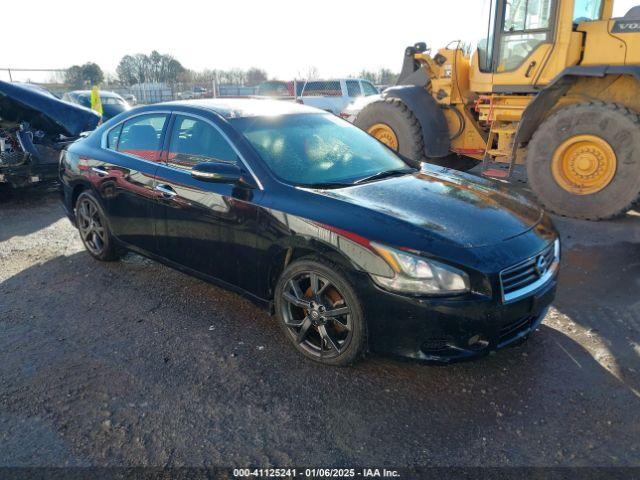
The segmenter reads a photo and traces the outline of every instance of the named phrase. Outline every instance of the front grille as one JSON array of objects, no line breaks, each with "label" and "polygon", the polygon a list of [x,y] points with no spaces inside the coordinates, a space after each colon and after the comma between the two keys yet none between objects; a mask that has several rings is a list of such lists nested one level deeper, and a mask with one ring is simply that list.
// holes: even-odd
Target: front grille
[{"label": "front grille", "polygon": [[26,157],[26,155],[22,152],[0,152],[0,166],[6,167],[13,166],[17,166],[23,163]]},{"label": "front grille", "polygon": [[538,282],[554,268],[557,261],[556,255],[559,248],[556,243],[550,245],[539,254],[527,260],[505,270],[500,274],[500,278],[503,300],[507,301],[515,299],[519,293]]}]

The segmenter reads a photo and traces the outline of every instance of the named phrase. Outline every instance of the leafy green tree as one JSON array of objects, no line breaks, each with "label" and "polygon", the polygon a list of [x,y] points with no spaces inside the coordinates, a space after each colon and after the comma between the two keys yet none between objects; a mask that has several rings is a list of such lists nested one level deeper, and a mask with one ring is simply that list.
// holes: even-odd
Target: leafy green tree
[{"label": "leafy green tree", "polygon": [[90,62],[80,66],[75,65],[66,70],[65,77],[65,83],[74,88],[82,88],[100,84],[104,79],[104,74],[101,68],[97,64]]}]

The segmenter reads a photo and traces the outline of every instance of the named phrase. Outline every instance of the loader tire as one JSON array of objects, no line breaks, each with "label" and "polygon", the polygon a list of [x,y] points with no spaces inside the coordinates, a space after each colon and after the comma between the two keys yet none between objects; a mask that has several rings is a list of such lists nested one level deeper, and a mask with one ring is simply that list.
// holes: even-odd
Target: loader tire
[{"label": "loader tire", "polygon": [[477,161],[469,158],[453,154],[440,158],[430,158],[425,155],[425,148],[421,126],[419,121],[413,113],[399,98],[386,98],[370,104],[359,113],[354,124],[394,150],[398,151],[405,158],[413,162],[413,166],[419,168],[421,162],[425,162],[462,171],[466,171],[477,165]]},{"label": "loader tire", "polygon": [[424,144],[421,126],[418,120],[409,108],[400,100],[396,98],[387,98],[374,102],[365,107],[358,115],[354,123],[359,128],[370,134],[390,148],[397,151],[404,157],[413,162],[413,166],[419,167],[424,158]]},{"label": "loader tire", "polygon": [[567,106],[550,116],[538,129],[529,143],[526,162],[529,185],[541,205],[549,211],[562,216],[588,220],[602,220],[615,218],[623,215],[640,203],[640,116],[622,105],[600,102]]}]

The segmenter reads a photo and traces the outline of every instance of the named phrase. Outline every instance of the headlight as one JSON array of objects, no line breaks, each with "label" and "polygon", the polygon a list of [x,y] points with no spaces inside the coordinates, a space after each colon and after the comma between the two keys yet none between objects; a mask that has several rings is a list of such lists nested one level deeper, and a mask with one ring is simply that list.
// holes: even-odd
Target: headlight
[{"label": "headlight", "polygon": [[395,275],[390,277],[371,275],[374,281],[379,285],[389,290],[406,293],[433,295],[457,294],[469,291],[469,279],[466,273],[455,268],[438,262],[377,244],[373,243],[371,245],[382,258],[389,264]]}]

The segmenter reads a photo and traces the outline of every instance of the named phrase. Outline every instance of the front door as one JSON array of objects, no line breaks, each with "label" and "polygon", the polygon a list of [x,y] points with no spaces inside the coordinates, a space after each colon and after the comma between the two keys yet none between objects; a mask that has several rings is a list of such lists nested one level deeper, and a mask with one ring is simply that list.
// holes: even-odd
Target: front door
[{"label": "front door", "polygon": [[[554,51],[553,45],[556,38],[556,15],[558,0],[492,0],[491,5],[490,18],[487,38],[481,41],[478,46],[480,72],[492,76],[493,92],[514,92],[514,87],[533,88]],[[562,23],[563,27],[567,22]]]},{"label": "front door", "polygon": [[255,264],[256,246],[257,210],[253,202],[256,191],[236,185],[201,180],[191,176],[191,170],[196,164],[211,161],[241,162],[235,150],[212,122],[198,117],[176,114],[172,125],[166,162],[159,168],[156,175],[156,188],[165,190],[160,200],[163,210],[163,217],[158,226],[161,255],[169,260],[248,291],[255,291],[256,281],[255,275],[250,266]]}]

